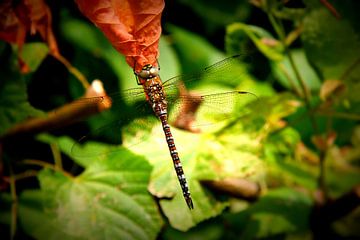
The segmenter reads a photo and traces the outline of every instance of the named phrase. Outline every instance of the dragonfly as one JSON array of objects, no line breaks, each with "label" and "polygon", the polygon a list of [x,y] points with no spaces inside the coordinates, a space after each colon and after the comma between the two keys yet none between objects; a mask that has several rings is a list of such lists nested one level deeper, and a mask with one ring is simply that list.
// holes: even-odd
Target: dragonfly
[{"label": "dragonfly", "polygon": [[[113,107],[121,99],[130,99],[134,101],[141,99],[140,103],[135,107],[138,109],[145,109],[146,104],[148,109],[152,109],[153,115],[161,124],[172,161],[185,201],[189,209],[194,209],[194,206],[189,187],[176,146],[169,122],[169,111],[170,107],[174,108],[172,112],[179,114],[178,118],[181,118],[181,109],[186,105],[192,104],[197,105],[207,105],[210,112],[223,112],[232,103],[240,99],[245,95],[257,96],[252,93],[247,91],[233,91],[200,95],[195,96],[181,93],[182,92],[178,89],[187,84],[195,83],[202,78],[206,78],[210,82],[222,78],[227,81],[234,81],[241,76],[241,71],[231,73],[231,71],[236,71],[238,64],[248,57],[241,55],[237,55],[225,59],[206,68],[204,70],[194,74],[181,75],[169,79],[162,83],[160,76],[160,67],[149,64],[143,66],[141,70],[137,72],[134,70],[137,82],[141,87],[129,89],[106,97],[84,98],[79,102],[101,102],[106,99],[110,98],[113,103]],[[84,135],[73,148],[76,150],[80,144],[86,141],[88,137]],[[121,123],[120,119],[117,123]]]}]

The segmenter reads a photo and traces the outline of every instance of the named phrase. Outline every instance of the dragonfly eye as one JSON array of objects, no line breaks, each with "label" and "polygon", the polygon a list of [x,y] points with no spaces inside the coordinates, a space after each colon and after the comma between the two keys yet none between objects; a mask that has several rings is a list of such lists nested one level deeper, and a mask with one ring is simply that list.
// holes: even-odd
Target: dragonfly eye
[{"label": "dragonfly eye", "polygon": [[142,70],[136,74],[141,78],[146,79],[150,77],[150,71],[146,70],[142,69],[144,70]]},{"label": "dragonfly eye", "polygon": [[156,67],[151,67],[149,71],[152,76],[158,76],[159,72],[159,69]]}]

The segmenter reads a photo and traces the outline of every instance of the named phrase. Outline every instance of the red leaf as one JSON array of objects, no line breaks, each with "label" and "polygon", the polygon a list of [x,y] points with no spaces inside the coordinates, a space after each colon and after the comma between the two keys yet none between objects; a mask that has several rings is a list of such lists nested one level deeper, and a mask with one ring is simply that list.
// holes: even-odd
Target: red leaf
[{"label": "red leaf", "polygon": [[60,55],[59,52],[55,37],[54,37],[51,26],[52,22],[52,18],[50,10],[46,3],[42,0],[22,0],[20,4],[16,7],[16,11],[19,18],[26,26],[28,31],[33,35],[37,32],[39,32],[43,40],[47,42],[50,50],[50,53],[56,57],[56,56]]},{"label": "red leaf", "polygon": [[[39,32],[44,41],[46,41],[49,47],[51,54],[56,57],[60,56],[56,40],[53,34],[51,26],[52,19],[50,9],[43,0],[23,0],[15,6],[12,0],[5,0],[0,5],[0,39],[4,40],[8,42],[17,44],[19,49],[19,56],[26,37],[26,33],[29,32],[32,34]],[[19,57],[19,61],[22,72],[28,71],[28,68],[24,62]]]},{"label": "red leaf", "polygon": [[125,55],[127,63],[138,71],[146,64],[156,65],[156,61],[158,56],[158,45],[161,32],[161,14],[164,7],[164,0],[80,0],[76,0],[80,10],[86,16],[102,31],[117,51]]},{"label": "red leaf", "polygon": [[19,20],[12,6],[12,1],[10,0],[6,0],[0,4],[0,39],[10,43],[16,43],[21,49],[21,47],[25,40],[26,30],[26,26],[21,22]]}]

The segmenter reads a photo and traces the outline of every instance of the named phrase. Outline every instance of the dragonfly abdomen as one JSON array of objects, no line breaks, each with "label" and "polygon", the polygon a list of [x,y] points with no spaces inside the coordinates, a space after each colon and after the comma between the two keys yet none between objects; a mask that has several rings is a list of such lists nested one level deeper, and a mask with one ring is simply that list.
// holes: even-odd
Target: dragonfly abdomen
[{"label": "dragonfly abdomen", "polygon": [[171,132],[169,124],[167,122],[167,118],[165,113],[164,115],[160,115],[159,117],[161,121],[164,133],[165,133],[167,144],[169,148],[170,154],[173,161],[174,166],[180,185],[182,189],[183,195],[187,204],[190,209],[193,209],[193,204],[191,196],[187,182],[181,163],[176,147],[174,141],[174,139]]}]

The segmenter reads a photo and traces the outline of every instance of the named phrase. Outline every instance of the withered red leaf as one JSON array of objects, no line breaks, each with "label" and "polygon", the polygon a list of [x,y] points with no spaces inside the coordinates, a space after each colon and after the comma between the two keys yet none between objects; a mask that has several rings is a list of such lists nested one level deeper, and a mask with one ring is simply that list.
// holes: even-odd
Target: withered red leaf
[{"label": "withered red leaf", "polygon": [[146,64],[156,64],[156,60],[158,56],[158,45],[161,33],[161,16],[164,6],[164,0],[155,0],[151,1],[145,0],[76,0],[80,10],[86,16],[104,33],[115,49],[126,56],[126,60],[130,67],[135,67],[137,71]]},{"label": "withered red leaf", "polygon": [[[51,28],[52,19],[50,10],[44,0],[24,0],[17,2],[10,0],[6,0],[0,3],[0,39],[1,39],[7,42],[17,44],[19,49],[19,56],[23,45],[26,39],[26,35],[29,31],[32,34],[39,32],[44,41],[46,41],[49,47],[51,54],[56,57],[60,55],[56,41]],[[19,62],[21,67],[22,72],[26,72],[28,68],[24,62],[19,57]]]}]

